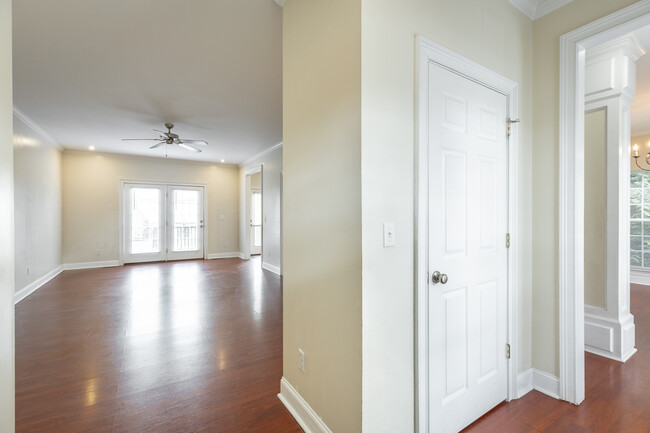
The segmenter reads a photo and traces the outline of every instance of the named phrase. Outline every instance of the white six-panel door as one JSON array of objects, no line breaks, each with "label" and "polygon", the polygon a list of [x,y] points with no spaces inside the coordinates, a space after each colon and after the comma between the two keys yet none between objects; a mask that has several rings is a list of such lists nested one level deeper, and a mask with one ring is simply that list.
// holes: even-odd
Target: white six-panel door
[{"label": "white six-panel door", "polygon": [[429,146],[428,249],[430,277],[437,271],[442,275],[437,283],[429,277],[429,422],[431,432],[457,432],[468,425],[507,397],[506,339],[507,331],[507,189],[506,96],[430,62],[428,73]]}]

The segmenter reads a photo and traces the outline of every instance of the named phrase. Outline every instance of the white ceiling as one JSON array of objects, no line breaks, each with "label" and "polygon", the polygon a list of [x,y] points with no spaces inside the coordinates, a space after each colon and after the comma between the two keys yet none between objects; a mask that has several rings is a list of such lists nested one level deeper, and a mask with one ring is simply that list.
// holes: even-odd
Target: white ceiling
[{"label": "white ceiling", "polygon": [[181,138],[207,140],[210,146],[198,155],[170,145],[169,157],[217,162],[223,159],[228,163],[240,163],[282,141],[282,92],[281,7],[272,0],[121,0],[99,1],[75,0],[20,0],[13,3],[14,105],[36,123],[66,149],[87,149],[92,145],[99,151],[164,157],[166,149],[147,150],[152,142],[122,142],[121,138],[158,138],[152,128],[163,129],[164,122],[173,122],[176,126],[174,130]]},{"label": "white ceiling", "polygon": [[[633,136],[646,134],[650,133],[650,54],[646,54],[639,59],[636,63],[637,67],[636,74],[636,90],[633,103],[631,107],[631,135]],[[645,49],[646,53],[650,52],[650,25],[634,32],[635,37],[639,40],[641,46]]]}]

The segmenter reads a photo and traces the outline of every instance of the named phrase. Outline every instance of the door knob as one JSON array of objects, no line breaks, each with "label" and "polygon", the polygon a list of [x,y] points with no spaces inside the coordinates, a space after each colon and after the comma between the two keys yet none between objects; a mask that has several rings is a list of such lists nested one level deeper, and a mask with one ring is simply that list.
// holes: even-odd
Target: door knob
[{"label": "door knob", "polygon": [[436,284],[439,283],[446,284],[448,280],[448,276],[446,274],[442,274],[438,271],[435,271],[432,275],[432,282]]}]

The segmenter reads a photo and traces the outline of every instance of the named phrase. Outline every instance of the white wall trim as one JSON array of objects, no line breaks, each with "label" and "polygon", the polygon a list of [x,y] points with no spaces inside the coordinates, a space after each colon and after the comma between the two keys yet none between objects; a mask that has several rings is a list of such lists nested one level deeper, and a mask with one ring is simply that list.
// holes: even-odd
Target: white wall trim
[{"label": "white wall trim", "polygon": [[238,255],[240,259],[245,260],[246,260],[246,259],[245,255],[241,252],[237,254],[240,254]]},{"label": "white wall trim", "polygon": [[307,433],[333,433],[319,416],[293,387],[284,376],[281,380],[281,391],[277,396],[282,402],[301,427]]},{"label": "white wall trim", "polygon": [[63,270],[69,270],[90,269],[97,268],[114,267],[121,266],[119,260],[113,260],[109,261],[89,262],[63,264]]},{"label": "white wall trim", "polygon": [[522,397],[534,389],[533,382],[533,368],[529,368],[523,372],[519,373],[517,377],[517,399]]},{"label": "white wall trim", "polygon": [[63,147],[48,133],[39,125],[18,108],[14,104],[13,109],[13,114],[28,126],[35,131],[44,138],[45,138],[47,142],[57,149],[63,152]]},{"label": "white wall trim", "polygon": [[224,253],[212,253],[207,255],[207,259],[210,260],[214,259],[231,258],[240,258],[241,254],[240,252],[228,252]]},{"label": "white wall trim", "polygon": [[533,383],[533,388],[536,390],[556,399],[560,399],[560,380],[556,377],[547,373],[540,371],[536,369],[532,369]]},{"label": "white wall trim", "polygon": [[[424,91],[419,87],[427,85],[425,78],[429,62],[434,62],[444,67],[492,89],[506,96],[509,114],[512,119],[518,119],[518,84],[511,80],[448,49],[419,36],[417,40],[416,86],[417,128],[415,195],[416,211],[415,237],[416,245],[416,343],[416,423],[419,431],[430,431],[428,391],[429,376],[426,355],[428,351],[428,327],[427,322],[428,284],[422,276],[426,276],[428,271],[428,258],[425,243],[418,240],[427,238],[427,226],[428,222],[426,206],[417,205],[427,200],[427,167],[428,142],[427,131],[419,125],[426,125],[428,114],[425,102],[418,96]],[[508,208],[509,224],[508,231],[511,235],[511,247],[508,253],[508,260],[507,341],[511,346],[511,358],[507,360],[508,400],[517,398],[518,378],[517,316],[516,312],[518,285],[519,281],[517,264],[518,246],[518,209],[516,205],[518,196],[518,160],[517,156],[518,128],[515,124],[508,142],[509,161]]]},{"label": "white wall trim", "polygon": [[637,284],[650,286],[650,269],[631,268],[630,273],[630,283]]},{"label": "white wall trim", "polygon": [[281,7],[283,7],[284,3],[285,5],[286,0],[273,0]]},{"label": "white wall trim", "polygon": [[273,265],[270,264],[266,262],[262,262],[262,268],[270,271],[278,275],[282,275],[281,272],[281,268],[277,266]]},{"label": "white wall trim", "polygon": [[[281,148],[283,146],[283,142],[281,142],[247,159],[238,166],[241,168],[243,168],[252,163],[260,159],[264,156],[269,154],[277,149]],[[283,0],[281,6],[284,4],[284,0]],[[277,0],[275,2],[279,4]],[[258,165],[260,164],[255,164]],[[246,173],[249,174],[251,173]]]},{"label": "white wall trim", "polygon": [[584,400],[584,259],[584,116],[585,50],[626,34],[650,23],[650,0],[642,0],[630,6],[564,35],[560,39],[559,148],[559,267],[558,271],[559,289],[559,332],[560,398],[576,404]]},{"label": "white wall trim", "polygon": [[63,265],[61,265],[44,275],[23,288],[17,291],[14,296],[14,303],[17,304],[24,299],[39,289],[63,271]]},{"label": "white wall trim", "polygon": [[573,1],[574,0],[509,0],[511,4],[521,11],[523,13],[533,20],[537,19]]}]

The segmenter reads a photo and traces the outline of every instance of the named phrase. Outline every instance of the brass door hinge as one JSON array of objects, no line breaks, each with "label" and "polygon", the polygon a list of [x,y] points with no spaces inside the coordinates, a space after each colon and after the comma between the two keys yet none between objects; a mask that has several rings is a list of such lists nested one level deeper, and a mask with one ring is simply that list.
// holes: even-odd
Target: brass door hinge
[{"label": "brass door hinge", "polygon": [[508,118],[507,121],[507,125],[506,136],[509,137],[510,137],[511,133],[511,125],[515,123],[519,123],[521,121],[518,119],[512,119]]},{"label": "brass door hinge", "polygon": [[509,359],[510,359],[511,355],[510,353],[511,351],[510,344],[506,344],[506,358]]},{"label": "brass door hinge", "polygon": [[506,248],[510,248],[510,235],[508,232],[506,235]]}]

